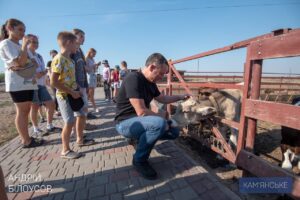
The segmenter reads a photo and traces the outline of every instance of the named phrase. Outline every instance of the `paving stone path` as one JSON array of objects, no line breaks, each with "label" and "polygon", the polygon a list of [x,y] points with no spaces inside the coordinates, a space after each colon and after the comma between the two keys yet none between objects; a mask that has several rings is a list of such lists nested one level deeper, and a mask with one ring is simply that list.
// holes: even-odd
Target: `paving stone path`
[{"label": "paving stone path", "polygon": [[[30,199],[59,200],[87,199],[108,200],[139,200],[146,199],[165,200],[169,199],[180,200],[188,200],[209,199],[216,200],[239,199],[239,197],[221,184],[217,179],[206,171],[203,167],[196,163],[185,153],[180,149],[171,141],[158,142],[151,154],[150,162],[157,171],[159,176],[157,180],[150,181],[144,179],[136,172],[131,164],[134,150],[115,130],[113,121],[115,104],[103,101],[103,95],[102,88],[97,88],[96,93],[97,105],[100,106],[101,112],[97,114],[98,118],[93,120],[89,120],[89,123],[96,125],[96,129],[92,131],[86,131],[88,137],[94,138],[97,144],[80,148],[75,145],[75,139],[71,139],[71,147],[76,151],[82,152],[85,156],[76,160],[66,160],[60,158],[61,144],[61,140],[58,133],[43,137],[48,141],[45,145],[41,147],[30,149],[21,149],[19,138],[14,139],[0,148],[0,162],[4,172],[5,180],[9,199],[19,200]],[[62,127],[62,121],[60,117],[54,120],[56,126]],[[45,122],[42,126],[45,130]]]}]

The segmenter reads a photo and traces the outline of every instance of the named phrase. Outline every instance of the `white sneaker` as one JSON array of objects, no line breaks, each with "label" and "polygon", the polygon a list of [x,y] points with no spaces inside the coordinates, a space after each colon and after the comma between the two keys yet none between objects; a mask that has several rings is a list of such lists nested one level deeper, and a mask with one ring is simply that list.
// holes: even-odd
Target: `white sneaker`
[{"label": "white sneaker", "polygon": [[37,129],[33,131],[34,136],[38,138],[42,137],[43,135],[43,131],[41,129]]},{"label": "white sneaker", "polygon": [[105,99],[106,102],[111,100],[109,100],[109,99]]}]

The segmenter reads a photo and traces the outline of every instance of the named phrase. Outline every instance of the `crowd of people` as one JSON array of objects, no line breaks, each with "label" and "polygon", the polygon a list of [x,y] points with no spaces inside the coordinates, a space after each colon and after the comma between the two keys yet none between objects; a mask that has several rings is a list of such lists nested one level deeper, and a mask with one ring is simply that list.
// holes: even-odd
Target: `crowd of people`
[{"label": "crowd of people", "polygon": [[[42,138],[45,134],[56,133],[62,133],[63,145],[62,155],[70,159],[74,153],[70,152],[67,144],[68,140],[64,135],[69,135],[70,129],[77,135],[77,142],[78,146],[91,145],[94,141],[83,136],[83,129],[89,129],[90,124],[85,123],[88,117],[95,118],[92,112],[88,112],[88,101],[91,102],[94,114],[100,112],[95,103],[94,94],[97,83],[96,73],[101,63],[94,60],[97,51],[93,48],[90,48],[85,56],[80,46],[83,45],[85,38],[85,32],[79,29],[75,29],[70,32],[62,32],[58,34],[57,41],[60,48],[60,52],[53,50],[50,51],[51,60],[45,65],[44,59],[37,51],[39,47],[39,39],[37,35],[31,34],[25,35],[25,27],[24,23],[16,19],[10,19],[2,26],[1,33],[0,58],[4,61],[6,69],[5,76],[6,91],[9,92],[17,111],[15,123],[22,140],[23,148],[28,148],[42,145],[44,141]],[[104,81],[106,85],[105,90],[109,89],[107,100],[115,99],[117,95],[117,91],[120,86],[119,75],[120,68],[117,65],[114,70],[110,70],[108,60],[103,60],[104,70]],[[67,98],[67,93],[74,97],[80,96],[84,103],[81,109],[72,114],[73,109],[67,106],[71,101]],[[56,127],[52,124],[54,114],[62,117],[66,125],[63,129]],[[28,116],[29,114],[33,128],[33,137],[30,137],[28,130]],[[39,126],[40,122],[47,122],[45,131],[41,130]],[[127,66],[126,61],[122,61],[121,66],[125,65],[126,69],[122,70],[123,77],[127,72]],[[52,90],[52,97],[48,89]],[[46,112],[46,116],[44,116],[44,107]],[[79,91],[68,91],[75,89]],[[110,96],[111,89],[113,97]],[[40,118],[38,122],[38,114]]]},{"label": "crowd of people", "polygon": [[[25,34],[25,25],[22,21],[15,19],[10,19],[1,27],[0,58],[5,62],[5,80],[6,90],[10,95],[16,108],[15,124],[21,140],[23,148],[31,148],[41,146],[45,142],[42,136],[46,134],[39,128],[38,114],[44,106],[46,110],[46,133],[60,133],[62,143],[61,158],[76,159],[83,155],[79,152],[73,151],[70,147],[70,139],[72,132],[76,135],[76,143],[79,147],[95,144],[95,140],[84,135],[84,129],[90,129],[86,119],[96,117],[92,113],[100,111],[95,102],[94,96],[97,85],[97,72],[100,65],[104,65],[102,75],[105,100],[116,103],[116,129],[118,133],[137,142],[136,152],[133,157],[133,164],[139,173],[145,178],[152,179],[156,177],[156,173],[148,162],[149,155],[158,139],[174,139],[178,137],[180,131],[173,125],[166,112],[158,113],[151,112],[150,102],[154,99],[162,103],[170,103],[188,98],[188,95],[167,96],[160,93],[156,84],[169,70],[168,62],[163,55],[156,53],[149,56],[143,69],[129,73],[126,62],[122,61],[120,65],[115,65],[112,70],[107,59],[97,63],[94,59],[97,52],[94,48],[90,48],[85,57],[81,47],[85,40],[85,32],[77,28],[70,31],[63,31],[58,33],[57,40],[59,51],[51,50],[50,54],[53,59],[45,65],[43,58],[37,51],[39,47],[39,37],[33,34]],[[64,123],[63,128],[55,127],[52,122],[54,114],[61,117]],[[29,114],[33,127],[33,136],[30,136],[28,124]],[[92,112],[87,109],[89,100],[92,106]],[[51,88],[54,98],[50,95],[48,88]]]}]

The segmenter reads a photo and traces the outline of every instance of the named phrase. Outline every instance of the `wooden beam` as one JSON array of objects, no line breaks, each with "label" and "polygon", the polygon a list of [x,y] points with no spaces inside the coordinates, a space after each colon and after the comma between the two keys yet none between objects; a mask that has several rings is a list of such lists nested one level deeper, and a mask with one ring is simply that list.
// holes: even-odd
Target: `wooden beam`
[{"label": "wooden beam", "polygon": [[263,102],[265,101],[247,99],[245,105],[245,115],[252,118],[270,122],[272,123],[281,125],[289,127],[300,130],[300,122],[299,118],[300,114],[300,107],[291,105],[278,103],[270,102]]},{"label": "wooden beam", "polygon": [[253,42],[249,45],[250,55],[251,53],[250,59],[253,60],[257,60],[275,58],[292,57],[296,56],[300,56],[300,31],[295,31],[293,32],[266,39]]},{"label": "wooden beam", "polygon": [[236,162],[237,166],[241,167],[242,168],[259,177],[288,177],[292,178],[293,182],[293,189],[291,194],[293,198],[300,199],[300,178],[287,171],[264,160],[250,152],[244,151],[246,150],[241,150],[237,156]]}]

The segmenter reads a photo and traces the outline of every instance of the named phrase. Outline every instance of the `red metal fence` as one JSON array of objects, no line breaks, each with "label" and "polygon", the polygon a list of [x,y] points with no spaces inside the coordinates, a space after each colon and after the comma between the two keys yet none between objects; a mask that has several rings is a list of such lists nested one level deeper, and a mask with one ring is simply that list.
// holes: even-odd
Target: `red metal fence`
[{"label": "red metal fence", "polygon": [[[236,122],[223,119],[222,122],[239,130],[237,152],[233,151],[220,132],[215,126],[212,129],[213,134],[223,146],[225,151],[222,151],[211,144],[211,149],[220,154],[225,158],[253,175],[261,177],[275,177],[284,176],[293,178],[293,190],[290,196],[300,198],[300,179],[289,172],[271,164],[253,154],[253,150],[256,133],[257,120],[261,120],[293,128],[300,130],[300,107],[284,104],[259,100],[262,84],[262,66],[264,58],[265,59],[291,57],[300,56],[300,29],[290,30],[292,29],[281,29],[270,33],[243,41],[221,48],[198,54],[188,57],[173,61],[169,61],[170,68],[167,80],[167,84],[159,84],[167,94],[172,95],[174,87],[183,87],[187,93],[192,94],[192,88],[202,88],[200,87],[237,89],[241,90],[243,94],[240,121]],[[247,55],[245,64],[243,77],[244,81],[244,85],[238,85],[231,83],[209,83],[205,82],[199,83],[192,83],[186,82],[179,72],[176,69],[174,65],[180,63],[208,56],[233,50],[240,48],[247,48]],[[175,75],[179,82],[172,81],[173,75]],[[168,104],[168,112],[171,112],[171,106]]]},{"label": "red metal fence", "polygon": [[[290,103],[294,96],[300,96],[300,74],[273,73],[262,73],[262,79],[260,90],[260,99],[267,101],[283,102]],[[239,84],[244,82],[243,72],[200,72],[180,71],[183,78],[187,83],[204,83],[211,82],[209,83],[234,84]],[[185,89],[182,87],[177,85],[176,87],[173,87],[173,93],[180,94],[185,93]],[[201,88],[195,87],[190,87],[190,88],[194,95],[200,92]],[[172,80],[176,81],[177,77],[173,74]]]}]

